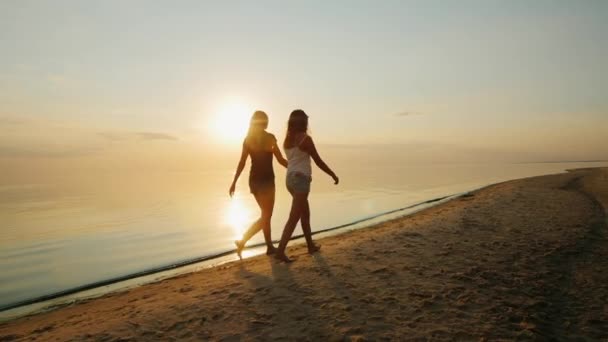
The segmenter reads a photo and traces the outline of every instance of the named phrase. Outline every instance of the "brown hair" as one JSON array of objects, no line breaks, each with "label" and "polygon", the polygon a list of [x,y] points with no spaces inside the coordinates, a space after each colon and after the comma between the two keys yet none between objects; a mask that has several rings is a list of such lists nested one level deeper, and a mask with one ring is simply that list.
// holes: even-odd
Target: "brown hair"
[{"label": "brown hair", "polygon": [[302,109],[297,109],[292,111],[289,118],[288,123],[287,133],[283,144],[284,148],[292,148],[295,144],[294,138],[297,133],[307,132],[308,128],[308,116]]}]

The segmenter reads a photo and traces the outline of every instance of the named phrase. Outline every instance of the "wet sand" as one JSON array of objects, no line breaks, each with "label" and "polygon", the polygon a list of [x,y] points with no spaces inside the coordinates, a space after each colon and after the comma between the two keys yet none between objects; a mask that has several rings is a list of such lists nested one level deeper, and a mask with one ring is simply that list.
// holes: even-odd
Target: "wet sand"
[{"label": "wet sand", "polygon": [[608,242],[606,217],[608,209],[608,168],[579,170],[565,174],[537,177],[501,183],[407,217],[320,240],[322,251],[311,258],[303,245],[288,247],[288,253],[298,259],[291,265],[280,264],[265,255],[181,276],[5,323],[0,325],[0,341],[25,340],[101,340],[105,341],[198,340],[329,340],[488,339],[608,339]]}]

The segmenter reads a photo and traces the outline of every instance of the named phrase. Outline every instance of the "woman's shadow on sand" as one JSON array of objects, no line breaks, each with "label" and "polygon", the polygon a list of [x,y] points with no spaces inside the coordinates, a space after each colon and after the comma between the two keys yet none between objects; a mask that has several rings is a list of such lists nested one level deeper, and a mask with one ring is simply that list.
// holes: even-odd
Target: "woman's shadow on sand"
[{"label": "woman's shadow on sand", "polygon": [[[314,340],[339,337],[335,334],[345,335],[358,334],[365,323],[365,313],[355,301],[352,293],[340,278],[336,276],[321,254],[317,253],[312,257],[317,273],[324,280],[322,285],[315,283],[308,287],[302,284],[310,284],[310,282],[301,282],[294,278],[294,274],[291,269],[291,265],[281,264],[269,258],[271,272],[270,276],[250,271],[244,263],[238,268],[237,275],[243,279],[248,281],[254,293],[254,297],[250,305],[252,306],[250,322],[247,333],[256,336],[274,339],[290,339],[305,336]],[[323,319],[338,309],[343,317],[336,319]],[[307,272],[302,272],[297,274],[305,277]],[[325,306],[337,306],[330,309]],[[328,324],[333,321],[333,325]]]},{"label": "woman's shadow on sand", "polygon": [[248,282],[255,295],[251,303],[251,316],[247,334],[259,337],[273,339],[292,339],[299,336],[330,336],[326,326],[314,324],[314,318],[318,317],[320,308],[307,297],[314,293],[313,289],[302,287],[294,277],[290,269],[291,265],[282,264],[270,258],[268,260],[272,271],[270,276],[250,271],[243,263],[238,268],[237,275]]}]

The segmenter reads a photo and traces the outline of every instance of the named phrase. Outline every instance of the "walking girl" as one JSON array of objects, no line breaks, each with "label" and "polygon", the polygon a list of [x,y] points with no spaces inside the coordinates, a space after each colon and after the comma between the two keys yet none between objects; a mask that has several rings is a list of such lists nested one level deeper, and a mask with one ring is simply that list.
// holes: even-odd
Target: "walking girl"
[{"label": "walking girl", "polygon": [[268,117],[266,113],[262,111],[256,111],[252,116],[248,133],[243,143],[241,156],[236,171],[234,178],[229,190],[231,198],[235,191],[236,183],[244,168],[248,157],[251,159],[251,167],[249,175],[249,187],[261,211],[261,215],[259,219],[253,223],[240,240],[235,240],[236,251],[240,259],[242,257],[242,251],[251,237],[261,230],[263,231],[265,242],[267,247],[266,254],[270,255],[276,252],[272,243],[271,234],[271,221],[275,199],[275,189],[273,165],[273,155],[282,166],[287,167],[287,162],[281,153],[274,135],[267,132],[268,122]]},{"label": "walking girl", "polygon": [[286,180],[287,188],[292,197],[292,203],[289,218],[285,225],[281,240],[275,254],[275,258],[284,262],[293,261],[285,253],[286,247],[299,220],[307,243],[309,254],[315,254],[321,247],[313,243],[310,222],[310,209],[308,198],[310,192],[312,177],[311,158],[319,168],[333,178],[335,184],[339,184],[339,179],[321,158],[315,147],[312,137],[307,134],[308,126],[308,115],[302,110],[298,109],[291,112],[288,123],[287,134],[283,144],[288,161]]}]

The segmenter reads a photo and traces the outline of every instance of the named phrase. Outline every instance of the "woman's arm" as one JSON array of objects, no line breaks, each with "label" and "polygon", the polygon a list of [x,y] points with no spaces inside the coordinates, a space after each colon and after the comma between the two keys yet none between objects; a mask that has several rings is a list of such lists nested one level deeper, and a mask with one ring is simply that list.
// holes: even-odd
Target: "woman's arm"
[{"label": "woman's arm", "polygon": [[241,156],[235,173],[234,178],[229,190],[229,195],[232,197],[235,191],[235,189],[236,183],[242,172],[245,166],[247,157],[248,157],[249,153],[246,144],[245,140],[243,143]]},{"label": "woman's arm", "polygon": [[310,154],[314,161],[317,166],[326,173],[333,178],[335,184],[339,184],[339,179],[337,176],[321,158],[317,151],[314,143],[311,136],[307,136],[301,145],[303,149]]},{"label": "woman's arm", "polygon": [[277,144],[276,137],[275,139],[273,135],[273,145],[272,150],[273,148],[273,153],[279,163],[286,168],[287,168],[288,164],[288,162],[283,156],[280,149]]}]

